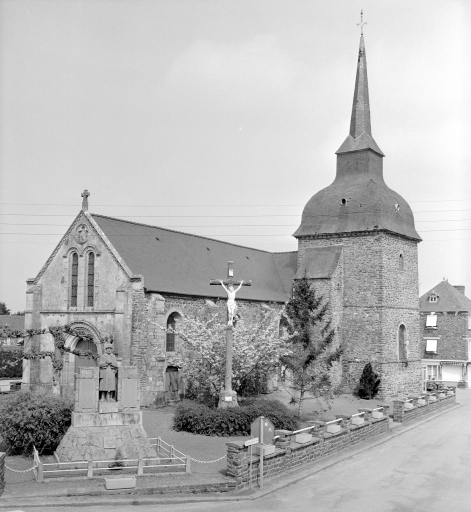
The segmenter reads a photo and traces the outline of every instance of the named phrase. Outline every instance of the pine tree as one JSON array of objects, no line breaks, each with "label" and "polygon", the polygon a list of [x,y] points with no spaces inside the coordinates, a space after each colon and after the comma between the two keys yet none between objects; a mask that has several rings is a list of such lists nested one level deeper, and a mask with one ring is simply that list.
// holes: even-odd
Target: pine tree
[{"label": "pine tree", "polygon": [[361,376],[359,385],[358,394],[359,397],[365,399],[372,399],[378,392],[381,381],[377,373],[373,369],[371,363],[367,363],[365,366]]},{"label": "pine tree", "polygon": [[283,357],[281,362],[286,366],[291,376],[291,385],[300,395],[292,401],[298,402],[298,417],[301,416],[303,404],[307,393],[317,398],[327,398],[333,394],[334,388],[332,377],[332,366],[335,361],[339,361],[343,349],[335,341],[335,330],[331,326],[331,321],[326,319],[330,307],[327,302],[323,303],[323,297],[317,296],[306,275],[294,282],[292,297],[285,307],[285,312],[288,322],[287,330],[289,335],[286,340],[292,351],[290,355]]}]

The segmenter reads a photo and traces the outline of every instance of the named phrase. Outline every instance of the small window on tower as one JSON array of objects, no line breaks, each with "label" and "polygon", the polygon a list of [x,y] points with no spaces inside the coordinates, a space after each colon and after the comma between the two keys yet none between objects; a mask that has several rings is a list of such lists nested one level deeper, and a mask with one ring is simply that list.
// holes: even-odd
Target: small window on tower
[{"label": "small window on tower", "polygon": [[433,311],[432,313],[427,315],[426,320],[426,327],[429,328],[437,328],[437,316]]},{"label": "small window on tower", "polygon": [[403,254],[400,254],[399,257],[399,270],[404,270],[404,258]]},{"label": "small window on tower", "polygon": [[435,339],[427,339],[426,342],[426,346],[425,351],[428,352],[433,353],[437,353],[437,340]]}]

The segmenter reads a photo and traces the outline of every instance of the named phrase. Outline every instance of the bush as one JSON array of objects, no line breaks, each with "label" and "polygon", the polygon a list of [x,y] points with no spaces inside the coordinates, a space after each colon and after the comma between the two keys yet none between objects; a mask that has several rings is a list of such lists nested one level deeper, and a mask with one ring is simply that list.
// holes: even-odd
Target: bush
[{"label": "bush", "polygon": [[41,395],[28,392],[18,392],[7,399],[0,407],[0,436],[9,447],[9,451],[19,453],[31,453],[34,445],[40,454],[54,452],[71,423],[71,415],[73,408],[73,402],[68,399],[51,395]]},{"label": "bush", "polygon": [[22,378],[23,363],[22,354],[22,349],[15,347],[0,347],[0,378]]},{"label": "bush", "polygon": [[371,363],[367,363],[365,366],[361,376],[358,390],[358,394],[359,398],[366,399],[370,399],[374,398],[378,391],[381,381],[377,373],[375,373],[372,367]]},{"label": "bush", "polygon": [[177,406],[174,418],[174,430],[183,431],[210,436],[239,436],[250,435],[250,428],[253,421],[260,416],[268,417],[277,429],[296,430],[298,423],[294,413],[277,400],[254,399],[241,399],[241,407],[224,409],[212,409],[200,403],[186,400]]}]

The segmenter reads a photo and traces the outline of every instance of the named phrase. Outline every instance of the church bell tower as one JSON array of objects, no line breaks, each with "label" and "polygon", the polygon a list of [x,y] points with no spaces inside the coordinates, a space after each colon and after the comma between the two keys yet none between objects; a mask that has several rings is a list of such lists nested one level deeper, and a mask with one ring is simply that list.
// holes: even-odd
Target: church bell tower
[{"label": "church bell tower", "polygon": [[345,347],[342,359],[342,386],[345,391],[352,391],[358,383],[363,367],[370,361],[381,379],[380,397],[387,398],[420,392],[421,386],[421,365],[419,353],[419,310],[417,246],[421,239],[415,228],[412,210],[404,198],[387,186],[383,177],[383,161],[384,155],[372,135],[365,45],[363,33],[360,40],[354,95],[349,134],[338,150],[336,176],[332,184],[315,194],[307,203],[303,211],[301,223],[294,235],[298,240],[298,277],[305,272],[322,295],[329,300],[340,343]]}]

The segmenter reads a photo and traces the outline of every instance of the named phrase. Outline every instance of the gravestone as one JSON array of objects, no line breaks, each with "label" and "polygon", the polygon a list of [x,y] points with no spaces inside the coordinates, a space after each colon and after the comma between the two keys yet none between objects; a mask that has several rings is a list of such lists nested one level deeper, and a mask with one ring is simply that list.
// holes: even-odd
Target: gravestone
[{"label": "gravestone", "polygon": [[75,403],[71,426],[65,435],[55,453],[57,460],[61,462],[67,462],[121,459],[136,459],[156,456],[155,450],[151,447],[145,431],[142,425],[142,413],[140,409],[140,400],[139,379],[137,367],[123,366],[118,367],[117,400],[107,401],[99,400],[99,367],[81,367],[76,377],[75,390]]}]

